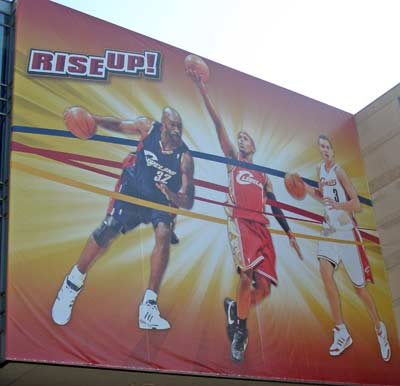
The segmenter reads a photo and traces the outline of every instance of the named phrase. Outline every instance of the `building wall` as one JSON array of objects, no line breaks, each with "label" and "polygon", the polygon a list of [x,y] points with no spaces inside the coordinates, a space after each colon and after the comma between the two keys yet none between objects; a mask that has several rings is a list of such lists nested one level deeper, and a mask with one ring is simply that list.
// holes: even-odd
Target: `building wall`
[{"label": "building wall", "polygon": [[373,199],[378,229],[381,241],[385,263],[388,273],[388,277],[393,299],[393,306],[397,322],[397,327],[400,334],[400,84],[399,84],[356,114],[355,118],[359,134],[361,147],[366,167],[370,190]]}]

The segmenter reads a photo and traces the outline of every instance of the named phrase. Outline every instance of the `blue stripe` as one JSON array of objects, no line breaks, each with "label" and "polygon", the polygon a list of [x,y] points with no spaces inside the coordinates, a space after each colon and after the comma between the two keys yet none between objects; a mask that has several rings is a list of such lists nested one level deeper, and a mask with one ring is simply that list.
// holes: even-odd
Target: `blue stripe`
[{"label": "blue stripe", "polygon": [[[191,155],[195,158],[203,159],[220,163],[233,165],[234,166],[241,166],[249,169],[258,171],[282,178],[284,177],[286,173],[282,171],[258,165],[242,162],[237,160],[206,153],[190,150]],[[64,131],[60,130],[22,126],[13,126],[11,131],[15,132],[56,136],[72,138],[76,138],[73,134],[68,131]],[[90,140],[95,141],[106,142],[131,146],[138,146],[139,141],[131,139],[118,138],[100,135],[94,135]],[[359,196],[360,202],[368,206],[372,206],[372,201],[366,197]],[[306,178],[302,178],[305,182],[314,187],[318,187],[318,183],[316,181]]]}]

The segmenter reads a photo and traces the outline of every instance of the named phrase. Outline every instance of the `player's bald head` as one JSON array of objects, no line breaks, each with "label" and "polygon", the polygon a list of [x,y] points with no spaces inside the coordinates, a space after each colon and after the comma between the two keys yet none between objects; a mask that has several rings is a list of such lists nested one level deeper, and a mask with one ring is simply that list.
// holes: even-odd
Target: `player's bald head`
[{"label": "player's bald head", "polygon": [[171,107],[165,107],[162,112],[162,119],[161,117],[162,122],[165,122],[166,120],[177,123],[181,128],[182,126],[182,119],[178,111]]}]

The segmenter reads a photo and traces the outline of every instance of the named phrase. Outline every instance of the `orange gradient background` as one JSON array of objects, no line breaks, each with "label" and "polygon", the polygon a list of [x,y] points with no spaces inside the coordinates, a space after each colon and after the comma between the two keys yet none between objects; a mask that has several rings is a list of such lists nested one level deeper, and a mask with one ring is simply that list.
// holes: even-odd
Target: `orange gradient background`
[{"label": "orange gradient background", "polygon": [[[269,298],[251,312],[249,319],[249,343],[244,363],[232,363],[225,330],[224,297],[235,297],[237,280],[224,225],[178,216],[177,232],[181,243],[171,247],[171,255],[159,298],[160,313],[173,324],[169,331],[142,331],[137,326],[138,305],[147,286],[149,258],[154,242],[151,226],[142,226],[117,240],[105,255],[91,269],[83,291],[75,305],[71,322],[62,328],[51,321],[50,309],[63,279],[79,256],[89,235],[102,222],[108,202],[106,197],[83,191],[12,169],[9,243],[7,317],[7,358],[11,360],[34,361],[147,370],[261,378],[386,385],[393,384],[400,378],[398,340],[384,265],[379,246],[369,246],[367,250],[376,283],[368,287],[386,324],[392,348],[392,360],[385,364],[381,359],[373,325],[342,267],[336,273],[345,318],[354,344],[337,359],[329,356],[333,325],[316,258],[318,241],[298,239],[305,258],[302,263],[290,248],[286,237],[274,235],[279,283]],[[18,6],[13,125],[64,130],[63,113],[65,107],[79,105],[96,114],[130,119],[142,114],[160,120],[162,108],[169,105],[181,112],[184,124],[184,140],[191,150],[222,155],[212,123],[195,87],[184,71],[183,61],[187,52],[44,0],[32,1],[21,0]],[[336,161],[346,170],[359,195],[370,198],[355,125],[350,114],[207,60],[210,69],[209,92],[232,138],[241,130],[249,131],[257,145],[256,164],[316,179],[316,165],[321,162],[316,139],[320,133],[330,135],[336,151]],[[152,50],[162,53],[160,81],[110,74],[108,81],[89,81],[56,77],[29,76],[26,71],[30,48],[65,51],[102,56],[105,49],[133,52]],[[14,132],[13,141],[35,147],[92,156],[120,162],[133,147],[108,143]],[[13,151],[11,160],[113,191],[114,179],[35,155]],[[195,178],[227,186],[226,165],[195,158]],[[285,191],[282,178],[270,177],[278,200],[322,215],[322,206],[309,198],[297,202]],[[364,206],[357,218],[360,226],[375,235],[376,226],[372,207]],[[223,207],[197,201],[192,211],[225,219]],[[319,235],[319,225],[289,221],[292,231]],[[198,188],[196,195],[224,202],[224,193]],[[128,138],[100,128],[98,134]],[[238,47],[238,54],[252,57],[245,47]],[[272,217],[271,228],[281,229]],[[118,169],[103,167],[118,174]]]}]

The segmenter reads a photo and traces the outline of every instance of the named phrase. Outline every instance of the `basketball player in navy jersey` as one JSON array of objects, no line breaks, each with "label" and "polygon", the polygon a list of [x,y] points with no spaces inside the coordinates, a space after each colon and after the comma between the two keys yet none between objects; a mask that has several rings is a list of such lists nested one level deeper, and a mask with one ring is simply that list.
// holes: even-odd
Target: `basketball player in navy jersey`
[{"label": "basketball player in navy jersey", "polygon": [[[224,306],[227,317],[227,333],[231,343],[231,356],[233,360],[239,362],[244,360],[244,356],[248,341],[247,319],[251,308],[258,304],[270,294],[272,285],[277,285],[278,280],[275,267],[276,257],[271,235],[268,229],[269,221],[263,213],[268,200],[276,201],[270,178],[264,173],[241,166],[227,165],[229,181],[228,208],[228,236],[234,261],[239,277],[236,297],[236,301],[226,297]],[[231,141],[221,118],[214,107],[205,84],[194,70],[186,71],[197,87],[213,122],[224,155],[229,158],[248,163],[253,163],[253,156],[256,150],[254,141],[247,132],[241,131],[237,135],[237,147]],[[294,235],[291,231],[283,213],[280,208],[272,206],[272,211],[281,227],[287,234],[290,245],[295,249],[301,260],[302,255]]]},{"label": "basketball player in navy jersey", "polygon": [[[192,209],[194,198],[194,185],[193,181],[194,169],[193,160],[187,147],[182,140],[182,120],[178,112],[169,106],[162,111],[161,123],[146,117],[138,117],[133,120],[122,120],[112,117],[93,116],[97,125],[109,130],[129,134],[141,134],[141,141],[137,148],[136,157],[131,157],[134,162],[129,162],[129,156],[124,164],[124,168],[120,179],[119,192],[131,196],[161,204],[188,209]],[[89,238],[79,259],[65,279],[58,293],[52,309],[52,317],[55,323],[65,326],[71,318],[72,309],[77,296],[81,293],[87,273],[94,262],[103,254],[120,233],[124,234],[142,223],[152,223],[155,234],[155,243],[150,260],[151,270],[147,289],[144,294],[143,300],[139,307],[139,328],[162,330],[170,328],[169,322],[160,315],[157,300],[163,275],[167,266],[170,252],[171,232],[174,217],[170,213],[117,200],[112,200],[105,219]]]},{"label": "basketball player in navy jersey", "polygon": [[[334,279],[334,272],[342,262],[357,294],[363,302],[374,324],[383,361],[390,361],[391,352],[384,323],[380,320],[375,303],[366,286],[368,282],[372,282],[372,274],[364,248],[360,245],[335,243],[328,240],[319,242],[318,257],[321,275],[335,324],[333,331],[334,339],[329,351],[331,356],[340,356],[353,342],[345,324],[341,308],[340,295]],[[341,239],[357,242],[361,242],[361,237],[356,225],[353,215],[354,212],[360,212],[361,208],[358,196],[346,172],[335,162],[333,145],[326,135],[320,135],[318,139],[319,148],[323,161],[318,165],[317,170],[319,185],[317,189],[306,184],[306,191],[310,196],[324,204],[324,220],[322,228],[322,233],[326,238]]]}]

